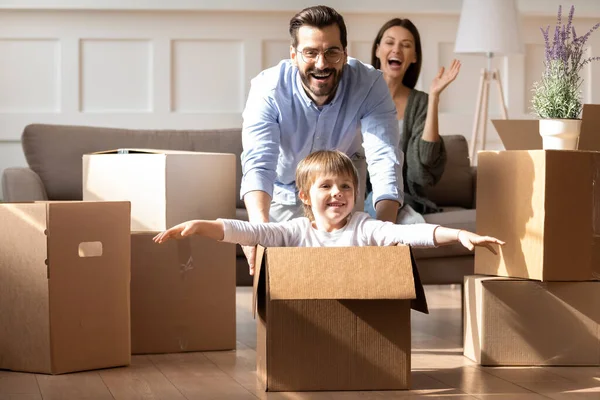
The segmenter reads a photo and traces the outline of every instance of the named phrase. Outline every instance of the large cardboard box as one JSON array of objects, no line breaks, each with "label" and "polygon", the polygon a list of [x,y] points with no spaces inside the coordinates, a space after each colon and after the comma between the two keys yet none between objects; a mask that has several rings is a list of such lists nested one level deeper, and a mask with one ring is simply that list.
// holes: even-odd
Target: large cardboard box
[{"label": "large cardboard box", "polygon": [[548,366],[571,365],[600,365],[600,282],[544,282],[506,278],[478,276],[466,276],[465,280],[464,313],[464,355],[482,365],[495,366],[527,366],[544,365]]},{"label": "large cardboard box", "polygon": [[494,255],[486,249],[480,247],[475,250],[475,274],[495,275],[549,281],[586,281],[600,279],[600,152],[576,151],[531,150],[527,151],[487,151],[479,153],[477,188],[477,233],[494,236],[506,242],[499,250],[499,255]]},{"label": "large cardboard box", "polygon": [[131,337],[133,354],[148,353],[168,353],[190,351],[221,350],[235,349],[236,340],[235,299],[235,248],[233,244],[216,242],[207,238],[193,237],[180,240],[172,240],[160,245],[152,241],[153,233],[131,233],[132,264],[131,291]]},{"label": "large cardboard box", "polygon": [[133,149],[122,149],[83,155],[83,200],[126,200],[131,202],[131,231],[161,231],[188,220],[199,219],[234,218],[236,197],[235,154],[189,152],[185,151]]},{"label": "large cardboard box", "polygon": [[[491,120],[506,150],[535,150],[543,148],[542,138],[539,133],[539,119],[517,120]],[[581,127],[577,150],[600,151],[600,136],[598,133],[600,130],[600,104],[583,104]]]},{"label": "large cardboard box", "polygon": [[0,313],[0,369],[55,374],[126,365],[130,364],[130,242],[129,238],[130,204],[126,202],[43,202],[39,203],[0,203]]},{"label": "large cardboard box", "polygon": [[[418,275],[413,277],[414,264],[407,246],[386,247],[320,248],[277,248],[259,249],[255,279],[254,308],[257,312],[257,375],[267,391],[371,390],[391,390],[408,389],[410,385],[411,357],[410,300],[423,295],[422,288]],[[426,304],[422,296],[420,301],[426,311]]]}]

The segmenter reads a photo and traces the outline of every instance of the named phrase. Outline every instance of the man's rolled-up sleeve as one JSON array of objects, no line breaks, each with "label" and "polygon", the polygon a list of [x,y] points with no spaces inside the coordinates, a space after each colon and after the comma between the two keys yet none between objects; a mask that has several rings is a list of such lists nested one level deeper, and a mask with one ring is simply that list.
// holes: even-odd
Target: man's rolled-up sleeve
[{"label": "man's rolled-up sleeve", "polygon": [[246,193],[253,191],[263,191],[273,197],[273,188],[276,177],[276,170],[279,153],[280,137],[280,129],[278,119],[278,111],[270,90],[263,88],[259,77],[253,80],[246,105],[243,114],[243,120],[242,137],[243,151],[241,155],[242,171],[243,175],[240,192],[242,200]]},{"label": "man's rolled-up sleeve", "polygon": [[365,114],[361,120],[361,128],[368,169],[373,190],[373,205],[382,200],[393,200],[399,202],[401,206],[404,201],[402,167],[404,160],[404,153],[399,149],[400,134],[395,105],[391,97],[387,85],[381,75],[375,82],[365,102]]}]

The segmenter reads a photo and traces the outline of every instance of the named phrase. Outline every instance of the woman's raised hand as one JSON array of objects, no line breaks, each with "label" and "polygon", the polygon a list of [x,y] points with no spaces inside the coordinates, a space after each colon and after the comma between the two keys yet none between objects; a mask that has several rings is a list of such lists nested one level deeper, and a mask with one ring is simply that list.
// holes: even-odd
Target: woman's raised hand
[{"label": "woman's raised hand", "polygon": [[459,60],[454,59],[449,69],[447,70],[442,66],[437,75],[433,80],[430,87],[429,95],[439,96],[444,89],[452,82],[454,81],[458,74],[460,69],[461,64]]}]

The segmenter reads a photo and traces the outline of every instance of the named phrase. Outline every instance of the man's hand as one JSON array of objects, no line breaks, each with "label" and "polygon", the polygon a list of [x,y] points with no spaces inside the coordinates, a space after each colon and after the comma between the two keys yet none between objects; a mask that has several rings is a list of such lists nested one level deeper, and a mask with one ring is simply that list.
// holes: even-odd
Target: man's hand
[{"label": "man's hand", "polygon": [[256,250],[256,246],[241,246],[244,253],[247,259],[249,266],[249,273],[251,276],[254,275],[255,267]]},{"label": "man's hand", "polygon": [[399,203],[395,201],[391,200],[381,200],[375,205],[376,215],[377,219],[381,221],[388,222],[396,223],[397,215],[398,215]]},{"label": "man's hand", "polygon": [[[266,192],[260,191],[252,191],[244,194],[244,200],[250,222],[258,223],[269,222],[269,214],[271,198]],[[256,246],[242,246],[242,249],[247,259],[249,266],[249,274],[254,275],[255,268]]]}]

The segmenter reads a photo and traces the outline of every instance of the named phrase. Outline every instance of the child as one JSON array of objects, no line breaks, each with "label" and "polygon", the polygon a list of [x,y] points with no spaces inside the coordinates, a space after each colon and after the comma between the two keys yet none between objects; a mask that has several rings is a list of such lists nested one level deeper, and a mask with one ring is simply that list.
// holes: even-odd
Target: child
[{"label": "child", "polygon": [[358,175],[352,162],[346,155],[338,151],[323,150],[312,153],[300,162],[296,171],[296,184],[299,190],[299,197],[303,204],[306,217],[278,223],[251,223],[243,221],[222,219],[212,220],[191,220],[172,227],[153,238],[155,242],[162,243],[169,239],[185,237],[195,234],[221,241],[253,246],[258,244],[268,247],[310,247],[385,246],[400,243],[416,247],[432,247],[459,242],[469,250],[473,250],[474,246],[484,246],[495,253],[490,244],[504,244],[504,242],[490,236],[480,236],[475,233],[428,224],[398,225],[377,220],[362,212],[352,212],[357,195],[358,185]]}]

